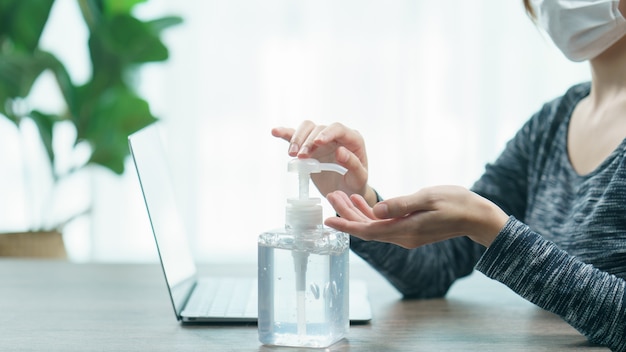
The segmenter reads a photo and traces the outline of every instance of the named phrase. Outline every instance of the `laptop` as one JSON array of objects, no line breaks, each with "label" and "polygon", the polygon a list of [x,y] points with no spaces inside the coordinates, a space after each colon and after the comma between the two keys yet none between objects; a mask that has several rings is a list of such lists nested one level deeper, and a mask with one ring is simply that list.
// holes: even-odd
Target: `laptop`
[{"label": "laptop", "polygon": [[[170,299],[177,319],[184,323],[256,323],[258,315],[258,286],[255,277],[199,277],[183,222],[176,205],[165,146],[162,140],[165,135],[161,124],[156,122],[134,133],[129,136],[129,146],[139,180]],[[364,281],[350,280],[349,312],[351,324],[363,324],[371,320],[371,310],[368,298],[366,285]]]}]

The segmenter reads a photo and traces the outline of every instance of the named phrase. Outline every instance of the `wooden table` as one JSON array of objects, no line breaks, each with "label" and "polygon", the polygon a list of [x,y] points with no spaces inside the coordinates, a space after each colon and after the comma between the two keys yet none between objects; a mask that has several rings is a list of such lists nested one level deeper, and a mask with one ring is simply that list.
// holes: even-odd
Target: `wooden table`
[{"label": "wooden table", "polygon": [[[302,351],[307,350],[263,346],[258,342],[256,325],[182,325],[176,321],[167,294],[160,267],[156,264],[74,264],[66,262],[0,259],[0,351]],[[504,286],[478,273],[456,282],[445,299],[421,300],[404,300],[382,277],[365,265],[355,264],[350,275],[368,280],[374,318],[370,324],[352,326],[348,337],[325,351],[604,351],[609,349],[589,345],[584,337],[559,318],[536,307],[517,296]],[[214,265],[212,269],[201,267],[203,273],[238,275],[255,274],[255,266],[234,267]]]}]

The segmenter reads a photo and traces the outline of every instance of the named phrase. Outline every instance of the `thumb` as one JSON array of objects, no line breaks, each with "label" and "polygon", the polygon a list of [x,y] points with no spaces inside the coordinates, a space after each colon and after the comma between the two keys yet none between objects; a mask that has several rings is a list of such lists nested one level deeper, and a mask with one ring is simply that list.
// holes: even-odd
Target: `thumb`
[{"label": "thumb", "polygon": [[372,208],[375,216],[381,219],[395,218],[402,217],[417,211],[427,210],[424,205],[419,192],[411,195],[391,198],[378,203]]}]

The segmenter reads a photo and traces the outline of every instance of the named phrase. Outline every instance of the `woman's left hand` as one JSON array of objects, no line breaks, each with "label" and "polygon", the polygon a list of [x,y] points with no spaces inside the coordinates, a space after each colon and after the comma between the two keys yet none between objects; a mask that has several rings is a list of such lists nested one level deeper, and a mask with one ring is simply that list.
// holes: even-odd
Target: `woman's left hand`
[{"label": "woman's left hand", "polygon": [[372,209],[358,193],[348,197],[345,193],[338,191],[328,194],[327,198],[340,217],[333,217],[325,220],[326,225],[362,239],[393,243],[406,248],[413,248],[459,236],[467,236],[486,247],[490,245],[508,220],[508,215],[492,202],[462,187],[454,186],[436,186],[423,189],[411,195],[394,198],[377,203]]}]

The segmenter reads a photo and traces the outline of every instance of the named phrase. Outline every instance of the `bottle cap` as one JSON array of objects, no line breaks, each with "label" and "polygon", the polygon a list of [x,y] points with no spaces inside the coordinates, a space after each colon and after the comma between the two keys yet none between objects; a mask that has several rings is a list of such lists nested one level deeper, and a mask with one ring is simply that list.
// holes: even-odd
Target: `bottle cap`
[{"label": "bottle cap", "polygon": [[323,218],[323,213],[320,198],[309,198],[309,185],[311,173],[319,173],[323,171],[333,171],[345,176],[347,169],[337,164],[331,163],[321,163],[315,159],[292,159],[288,164],[288,171],[298,173],[299,183],[299,196],[297,199],[291,198],[287,200],[286,213],[286,226],[293,228],[314,228],[322,224]]}]

